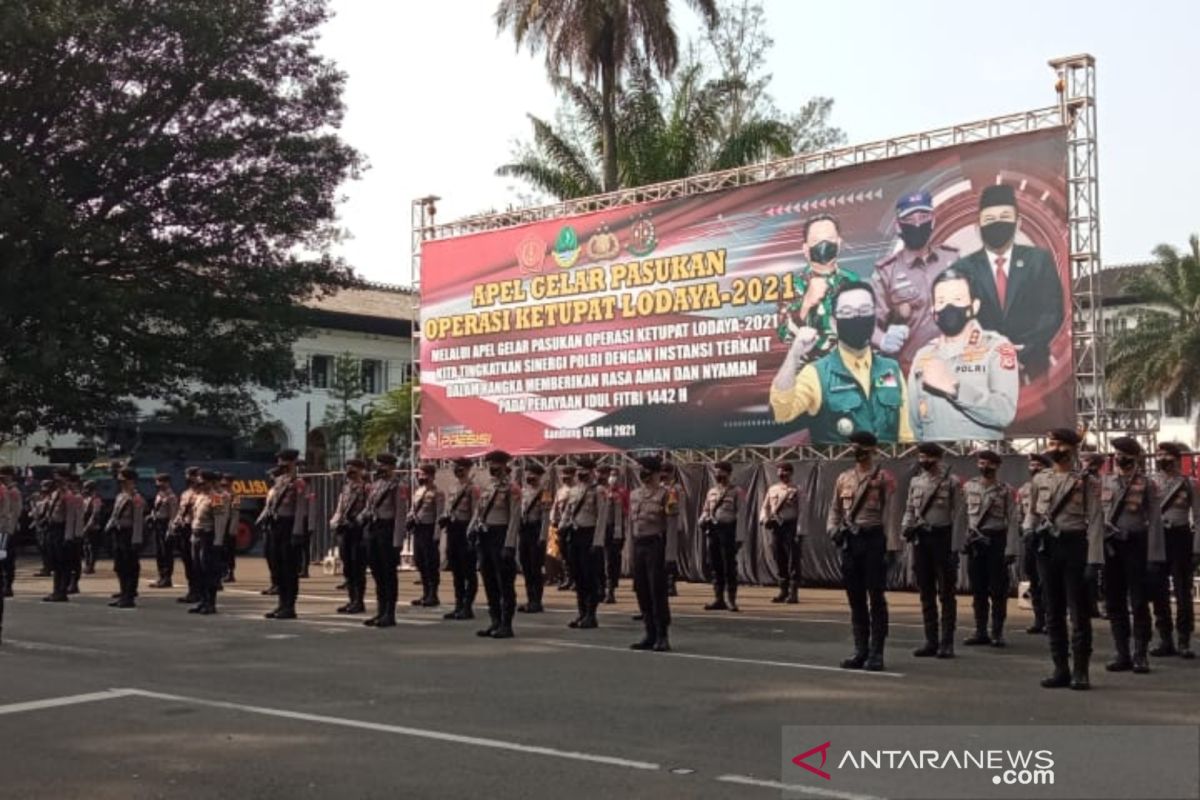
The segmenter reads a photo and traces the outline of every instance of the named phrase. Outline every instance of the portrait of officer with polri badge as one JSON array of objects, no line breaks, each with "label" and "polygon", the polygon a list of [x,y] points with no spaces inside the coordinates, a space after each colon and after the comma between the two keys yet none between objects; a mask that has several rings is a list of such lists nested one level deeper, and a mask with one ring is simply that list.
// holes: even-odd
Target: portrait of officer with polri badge
[{"label": "portrait of officer with polri badge", "polygon": [[981,325],[979,319],[980,301],[968,276],[952,266],[934,278],[931,294],[931,310],[940,334],[917,352],[908,379],[912,431],[918,441],[989,440],[1001,439],[1016,415],[1020,384],[1017,350],[1006,337]]}]

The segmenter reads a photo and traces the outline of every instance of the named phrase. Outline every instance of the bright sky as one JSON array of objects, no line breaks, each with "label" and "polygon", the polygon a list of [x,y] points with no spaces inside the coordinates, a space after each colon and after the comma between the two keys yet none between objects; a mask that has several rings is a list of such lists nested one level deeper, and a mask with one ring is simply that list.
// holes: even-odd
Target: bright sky
[{"label": "bright sky", "polygon": [[[781,109],[797,108],[812,94],[835,97],[834,120],[855,144],[1055,103],[1049,58],[1087,52],[1097,57],[1101,203],[1102,256],[1107,265],[1145,259],[1160,241],[1183,246],[1191,232],[1200,232],[1200,205],[1190,192],[1200,185],[1200,107],[1195,98],[1200,77],[1194,38],[1200,26],[1200,1],[1152,0],[1138,4],[1108,0],[1014,0],[992,5],[934,0],[814,2],[807,0],[765,0],[766,19],[776,46],[771,54],[772,90]],[[551,118],[557,103],[546,82],[542,59],[516,50],[509,34],[497,36],[492,16],[496,0],[442,0],[436,3],[332,0],[337,16],[326,30],[323,47],[349,75],[345,137],[367,155],[372,167],[361,180],[347,185],[340,216],[350,235],[339,251],[367,280],[406,285],[410,280],[410,211],[412,198],[436,193],[441,221],[515,204],[520,185],[493,175],[496,167],[509,159],[515,139],[529,137],[528,112]],[[674,2],[683,38],[697,30],[698,22],[681,0]]]}]

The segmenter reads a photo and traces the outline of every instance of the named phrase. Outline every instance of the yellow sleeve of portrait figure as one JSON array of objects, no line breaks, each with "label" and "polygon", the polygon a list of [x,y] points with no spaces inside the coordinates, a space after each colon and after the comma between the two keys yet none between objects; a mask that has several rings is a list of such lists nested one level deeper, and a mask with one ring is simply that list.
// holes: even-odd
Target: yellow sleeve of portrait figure
[{"label": "yellow sleeve of portrait figure", "polygon": [[779,390],[773,384],[770,391],[770,403],[776,422],[788,422],[802,415],[813,415],[819,410],[822,400],[820,381],[815,368],[810,364],[804,366],[796,378],[794,386],[788,390]]},{"label": "yellow sleeve of portrait figure", "polygon": [[901,380],[900,387],[902,394],[899,412],[899,425],[898,432],[899,442],[904,443],[915,441],[911,427],[908,406],[908,388],[905,382]]}]

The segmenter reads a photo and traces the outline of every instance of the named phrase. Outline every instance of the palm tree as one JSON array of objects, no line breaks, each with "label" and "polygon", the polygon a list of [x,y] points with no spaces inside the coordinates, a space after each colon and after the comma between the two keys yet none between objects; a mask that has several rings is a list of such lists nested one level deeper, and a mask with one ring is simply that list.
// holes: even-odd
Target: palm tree
[{"label": "palm tree", "polygon": [[1182,254],[1172,245],[1162,244],[1153,250],[1158,263],[1126,280],[1124,293],[1146,305],[1131,313],[1136,318],[1136,325],[1118,334],[1112,342],[1106,366],[1108,386],[1117,403],[1128,406],[1139,405],[1156,396],[1168,399],[1183,397],[1194,399],[1200,397],[1200,238],[1194,233],[1189,240],[1189,252]]},{"label": "palm tree", "polygon": [[[693,61],[683,67],[672,82],[658,80],[650,67],[635,57],[627,86],[618,93],[616,119],[619,145],[617,151],[619,186],[635,187],[748,164],[764,158],[790,156],[793,130],[785,121],[753,118],[731,132],[723,123],[723,115],[731,97],[742,87],[738,80],[725,79],[705,81],[701,64]],[[557,127],[532,115],[534,141],[516,161],[498,168],[497,174],[522,178],[536,188],[561,200],[596,194],[600,186],[598,175],[603,150],[601,102],[594,87],[560,78],[554,84],[571,106],[571,112]]]},{"label": "palm tree", "polygon": [[[618,157],[617,100],[622,74],[639,51],[662,76],[673,74],[679,59],[679,41],[671,20],[669,0],[500,0],[494,16],[499,30],[511,29],[517,47],[527,44],[532,51],[544,50],[547,70],[553,77],[578,68],[589,85],[599,83],[600,128],[602,147],[602,187],[605,192],[619,189]],[[687,0],[710,28],[718,22],[716,0]]]}]

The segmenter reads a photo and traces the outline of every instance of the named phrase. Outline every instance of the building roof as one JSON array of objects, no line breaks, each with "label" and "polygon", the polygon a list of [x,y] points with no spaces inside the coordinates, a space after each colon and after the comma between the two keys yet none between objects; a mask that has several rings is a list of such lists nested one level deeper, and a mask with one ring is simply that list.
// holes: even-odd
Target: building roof
[{"label": "building roof", "polygon": [[357,287],[346,289],[331,295],[312,298],[305,303],[310,321],[314,327],[404,337],[411,336],[411,320],[419,298],[411,288],[385,284],[364,282]]},{"label": "building roof", "polygon": [[[1134,304],[1138,302],[1138,298],[1129,295],[1125,288],[1125,283],[1129,278],[1154,266],[1158,262],[1148,261],[1126,264],[1120,264],[1104,267],[1099,274],[1099,279],[1095,287],[1095,291],[1099,296],[1101,306],[1117,306]],[[1076,292],[1082,291],[1082,281],[1076,280]],[[1088,305],[1085,298],[1083,305]]]}]

